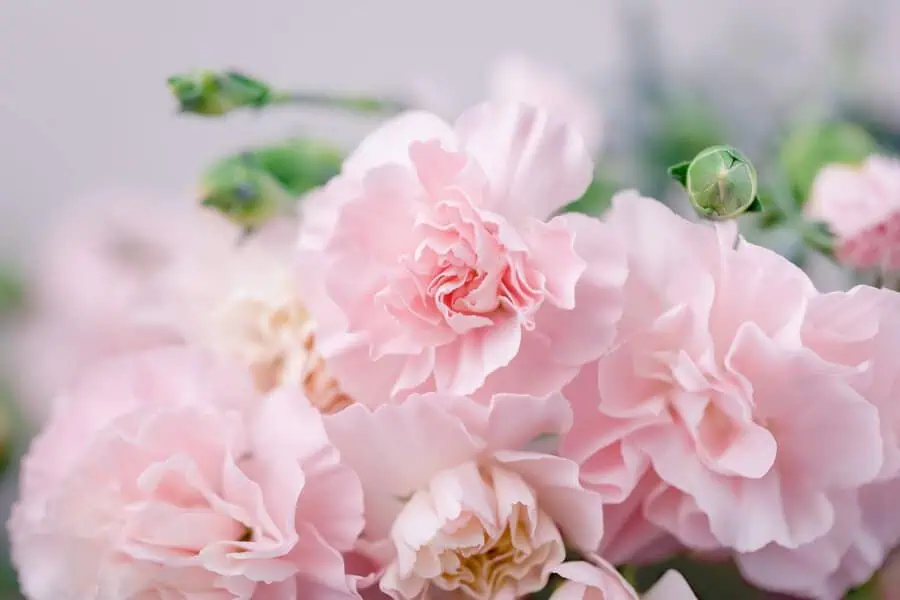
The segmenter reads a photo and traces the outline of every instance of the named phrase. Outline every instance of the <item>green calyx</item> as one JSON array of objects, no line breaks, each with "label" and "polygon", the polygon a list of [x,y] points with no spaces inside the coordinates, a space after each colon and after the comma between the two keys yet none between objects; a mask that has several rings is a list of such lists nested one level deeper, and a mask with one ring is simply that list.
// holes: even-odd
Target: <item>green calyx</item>
[{"label": "green calyx", "polygon": [[687,191],[692,205],[699,215],[707,219],[716,220],[732,219],[744,213],[758,211],[763,209],[757,194],[757,175],[752,163],[735,148],[728,146],[713,146],[701,151],[692,160],[673,165],[669,170],[670,176],[683,185]]}]

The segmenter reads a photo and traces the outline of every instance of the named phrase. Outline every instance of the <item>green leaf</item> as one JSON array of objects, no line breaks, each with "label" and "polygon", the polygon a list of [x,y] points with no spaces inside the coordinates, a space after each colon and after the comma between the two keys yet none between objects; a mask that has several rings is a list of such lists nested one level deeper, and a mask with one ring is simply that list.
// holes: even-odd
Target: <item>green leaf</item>
[{"label": "green leaf", "polygon": [[592,182],[581,198],[567,205],[560,210],[561,213],[575,212],[594,216],[598,216],[604,212],[609,208],[613,195],[619,190],[619,186],[613,182],[598,175]]},{"label": "green leaf", "polygon": [[688,169],[690,165],[690,161],[684,161],[668,167],[668,174],[676,181],[684,187],[687,187],[687,177]]}]

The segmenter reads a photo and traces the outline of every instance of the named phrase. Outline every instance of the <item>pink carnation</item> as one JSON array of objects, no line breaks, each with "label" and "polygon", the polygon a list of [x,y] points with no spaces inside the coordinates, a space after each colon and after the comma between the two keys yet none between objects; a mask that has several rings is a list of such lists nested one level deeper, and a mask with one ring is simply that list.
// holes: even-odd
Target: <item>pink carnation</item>
[{"label": "pink carnation", "polygon": [[657,485],[642,489],[641,517],[691,548],[713,551],[723,547],[747,554],[771,546],[793,549],[823,537],[836,525],[839,496],[877,478],[882,467],[883,452],[878,411],[853,385],[855,369],[818,354],[803,339],[804,318],[816,292],[805,274],[779,255],[743,241],[735,247],[735,229],[730,224],[715,228],[686,221],[661,204],[628,191],[616,197],[607,221],[628,245],[627,305],[613,349],[563,391],[574,405],[575,425],[562,444],[563,453],[582,464],[582,481],[614,503],[625,502],[647,477],[659,479]]},{"label": "pink carnation", "polygon": [[482,105],[462,115],[453,128],[428,113],[408,113],[393,120],[367,138],[345,164],[344,172],[306,208],[307,225],[300,239],[302,269],[305,278],[322,277],[307,300],[318,325],[317,335],[329,366],[354,399],[374,406],[394,394],[433,390],[487,396],[496,391],[544,395],[559,390],[585,362],[598,357],[609,346],[621,308],[620,286],[625,276],[622,256],[601,222],[578,215],[549,218],[565,204],[579,197],[591,180],[591,161],[578,134],[541,111],[523,106]]},{"label": "pink carnation", "polygon": [[359,403],[326,418],[326,428],[346,463],[357,470],[365,491],[366,529],[360,545],[382,568],[380,589],[397,599],[420,599],[440,590],[477,598],[517,598],[544,589],[552,572],[564,562],[567,547],[589,552],[596,548],[602,535],[602,506],[599,496],[580,487],[577,466],[567,459],[526,450],[530,442],[543,435],[557,433],[568,427],[571,416],[566,400],[557,395],[546,398],[504,395],[496,396],[488,407],[466,398],[433,393],[413,398],[399,405],[385,405],[372,410]]},{"label": "pink carnation", "polygon": [[900,499],[900,405],[896,402],[900,391],[900,355],[896,350],[900,332],[900,294],[890,290],[860,286],[848,292],[838,292],[822,295],[812,300],[803,329],[803,341],[828,361],[854,368],[852,383],[855,389],[879,409],[885,460],[877,481],[857,490],[843,491],[833,497],[836,508],[835,524],[825,536],[798,548],[767,547],[739,558],[739,563],[748,580],[766,588],[828,600],[843,598],[847,590],[868,581],[885,560],[890,551],[900,543],[900,521],[896,517],[896,508]]},{"label": "pink carnation", "polygon": [[806,207],[807,215],[812,219],[824,221],[837,237],[836,257],[847,265],[862,269],[883,269],[891,271],[900,270],[900,160],[872,155],[860,166],[834,164],[823,168],[816,177]]},{"label": "pink carnation", "polygon": [[597,100],[566,77],[562,73],[520,56],[508,56],[494,63],[489,75],[489,97],[494,101],[500,103],[509,103],[520,102],[538,107],[567,122],[581,134],[589,150],[595,152],[600,149],[602,137],[602,121]]},{"label": "pink carnation", "polygon": [[172,347],[105,362],[67,393],[23,464],[21,496],[9,524],[14,559],[25,593],[34,600],[74,600],[122,598],[199,600],[329,598],[352,593],[341,553],[351,549],[362,527],[362,497],[358,478],[338,461],[338,455],[328,441],[319,415],[300,395],[284,390],[260,397],[243,371],[196,351]]},{"label": "pink carnation", "polygon": [[30,312],[17,335],[14,347],[17,381],[26,413],[36,422],[42,422],[49,411],[50,400],[77,375],[97,361],[116,354],[181,340],[180,334],[164,316],[162,309],[167,296],[164,275],[173,263],[199,243],[210,238],[233,239],[234,231],[190,208],[179,208],[166,199],[150,197],[132,192],[110,192],[77,201],[75,209],[49,230],[40,242],[29,288]]},{"label": "pink carnation", "polygon": [[315,322],[304,302],[305,273],[296,273],[293,262],[297,222],[287,219],[270,223],[241,244],[212,245],[186,253],[170,269],[167,278],[167,309],[179,333],[189,344],[206,348],[246,366],[251,371],[259,391],[266,392],[283,385],[300,386],[311,403],[324,412],[335,412],[351,402],[327,367],[318,347]]}]

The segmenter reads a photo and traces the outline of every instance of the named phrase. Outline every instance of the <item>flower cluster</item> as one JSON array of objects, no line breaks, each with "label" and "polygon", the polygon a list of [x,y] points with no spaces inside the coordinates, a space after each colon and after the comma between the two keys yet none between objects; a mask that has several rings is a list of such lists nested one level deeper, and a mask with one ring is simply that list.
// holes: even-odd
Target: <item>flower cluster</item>
[{"label": "flower cluster", "polygon": [[[887,517],[900,495],[900,357],[893,344],[900,334],[900,295],[864,286],[847,292],[819,293],[803,271],[778,254],[740,239],[733,222],[693,223],[633,191],[620,192],[604,218],[559,213],[592,182],[590,151],[574,126],[526,103],[488,103],[467,111],[452,125],[426,112],[404,112],[368,136],[328,184],[306,196],[298,222],[280,220],[242,245],[193,243],[162,269],[160,317],[168,345],[137,349],[94,365],[67,385],[23,466],[21,495],[9,527],[24,592],[34,600],[270,600],[355,598],[512,600],[547,591],[557,600],[626,600],[639,596],[614,567],[656,561],[685,551],[734,559],[746,579],[763,589],[829,600],[868,580],[900,540],[900,519]],[[685,581],[672,571],[643,597],[658,600],[694,599]]]}]

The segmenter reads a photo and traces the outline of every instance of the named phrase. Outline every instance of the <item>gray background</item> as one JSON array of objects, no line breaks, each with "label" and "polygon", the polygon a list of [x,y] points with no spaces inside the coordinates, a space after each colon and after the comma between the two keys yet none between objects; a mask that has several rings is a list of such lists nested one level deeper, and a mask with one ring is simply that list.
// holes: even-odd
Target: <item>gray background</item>
[{"label": "gray background", "polygon": [[42,224],[81,193],[112,184],[175,192],[190,188],[200,169],[212,159],[245,144],[294,133],[296,129],[331,134],[350,144],[369,124],[318,114],[295,114],[237,115],[222,122],[175,118],[164,83],[167,74],[196,67],[238,67],[299,88],[402,91],[425,79],[448,106],[461,106],[480,97],[489,61],[508,52],[523,52],[594,86],[611,119],[620,118],[612,108],[628,72],[634,41],[622,21],[625,11],[643,7],[655,16],[658,32],[651,34],[662,54],[667,77],[698,77],[712,93],[721,93],[750,126],[768,109],[793,103],[811,112],[826,98],[836,70],[831,51],[842,31],[862,31],[867,45],[863,67],[854,67],[858,89],[886,107],[900,106],[900,3],[895,0],[553,0],[455,0],[451,2],[320,0],[0,0],[0,252],[25,255]]}]

